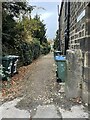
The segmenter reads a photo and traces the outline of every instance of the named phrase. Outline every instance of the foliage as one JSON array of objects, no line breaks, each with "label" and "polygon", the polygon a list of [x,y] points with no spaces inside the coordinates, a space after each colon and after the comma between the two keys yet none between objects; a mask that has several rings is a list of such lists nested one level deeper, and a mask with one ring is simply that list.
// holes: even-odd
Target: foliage
[{"label": "foliage", "polygon": [[44,22],[40,20],[40,16],[36,14],[37,15],[33,18],[35,19],[31,19],[30,24],[31,28],[29,29],[31,29],[31,33],[32,37],[37,38],[38,38],[38,39],[40,42],[41,45],[42,43],[47,41],[46,38],[45,33],[46,35],[46,31],[45,24],[43,23]]},{"label": "foliage", "polygon": [[43,43],[43,45],[41,45],[41,54],[45,54],[45,55],[49,53],[51,48],[50,44],[47,42],[48,43]]},{"label": "foliage", "polygon": [[56,32],[56,36],[54,40],[54,44],[53,48],[56,50],[59,50],[59,44],[58,33],[58,29]]},{"label": "foliage", "polygon": [[2,38],[3,42],[2,40],[3,43],[7,42],[11,44],[14,44],[14,37],[15,39],[18,33],[16,27],[17,23],[15,19],[20,19],[20,17],[22,17],[26,15],[27,12],[30,17],[30,14],[33,9],[33,7],[31,6],[27,6],[26,2],[3,2],[2,5],[2,9],[3,7],[2,12],[2,24],[3,22],[2,27]]},{"label": "foliage", "polygon": [[32,10],[34,9],[34,7],[29,5],[28,6],[26,2],[4,2],[2,3],[3,11],[4,12],[8,13],[6,14],[13,16],[11,17],[15,17],[19,18],[22,13],[23,18],[28,12],[28,15],[30,15]]},{"label": "foliage", "polygon": [[31,63],[33,59],[34,59],[38,58],[41,53],[43,54],[47,54],[50,50],[50,45],[48,44],[46,36],[45,37],[46,31],[45,24],[40,20],[40,16],[37,15],[33,18],[31,18],[31,13],[35,6],[28,6],[26,2],[3,2],[2,4],[3,8],[2,13],[2,40],[3,46],[4,46],[2,51],[3,55],[14,54],[19,55],[20,57],[20,61],[21,65],[27,65]]},{"label": "foliage", "polygon": [[33,55],[33,59],[35,59],[39,57],[40,53],[40,43],[37,38],[34,38],[33,41],[33,50],[32,48]]}]

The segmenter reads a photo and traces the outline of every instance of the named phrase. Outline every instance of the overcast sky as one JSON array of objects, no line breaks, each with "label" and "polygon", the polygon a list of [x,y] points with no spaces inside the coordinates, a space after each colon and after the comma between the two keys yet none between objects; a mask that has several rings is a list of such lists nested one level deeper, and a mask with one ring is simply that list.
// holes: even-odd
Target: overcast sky
[{"label": "overcast sky", "polygon": [[[60,5],[60,2],[30,2],[30,5],[36,5],[37,7],[32,13],[32,18],[36,13],[40,15],[42,21],[43,19],[44,21],[45,25],[46,23],[47,33],[46,34],[49,39],[51,39],[55,38],[56,31],[58,27],[58,9],[57,5]],[[41,7],[45,9],[46,10],[40,9],[38,9],[38,7]]]}]

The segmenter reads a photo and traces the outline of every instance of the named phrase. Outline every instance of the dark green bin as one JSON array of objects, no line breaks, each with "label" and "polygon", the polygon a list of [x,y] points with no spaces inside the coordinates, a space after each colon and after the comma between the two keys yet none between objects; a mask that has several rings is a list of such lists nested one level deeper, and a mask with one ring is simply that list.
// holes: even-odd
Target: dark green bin
[{"label": "dark green bin", "polygon": [[2,56],[4,57],[0,57],[0,79],[3,80],[8,80],[11,75],[11,71],[12,63],[12,58],[8,56]]},{"label": "dark green bin", "polygon": [[17,61],[18,63],[19,56],[11,55],[10,57],[12,58],[12,62],[11,71],[11,75],[15,74],[16,72],[17,74]]},{"label": "dark green bin", "polygon": [[[17,63],[19,56],[11,55],[6,56],[0,57],[0,61],[3,61],[1,62],[2,66],[2,71],[1,69],[2,73],[2,79],[7,79],[7,77],[11,77],[13,74],[17,72],[16,67],[17,69]],[[5,76],[3,76],[4,73]]]},{"label": "dark green bin", "polygon": [[9,56],[5,56],[3,57],[2,58],[2,64],[4,73],[8,73],[6,74],[11,75],[11,69],[13,62],[13,58]]},{"label": "dark green bin", "polygon": [[61,56],[58,56],[57,60],[56,58],[57,68],[57,80],[58,78],[61,82],[65,82],[66,78],[66,61],[65,57]]}]

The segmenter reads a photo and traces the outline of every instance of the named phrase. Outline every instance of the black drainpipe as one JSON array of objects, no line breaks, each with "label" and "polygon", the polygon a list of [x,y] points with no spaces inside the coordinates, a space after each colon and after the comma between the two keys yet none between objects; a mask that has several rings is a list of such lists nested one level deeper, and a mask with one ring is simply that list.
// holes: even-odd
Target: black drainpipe
[{"label": "black drainpipe", "polygon": [[67,7],[68,5],[67,11],[67,15],[65,19],[67,20],[64,20],[68,23],[67,24],[65,32],[65,54],[66,56],[66,52],[69,47],[69,33],[70,21],[70,2],[67,2]]}]

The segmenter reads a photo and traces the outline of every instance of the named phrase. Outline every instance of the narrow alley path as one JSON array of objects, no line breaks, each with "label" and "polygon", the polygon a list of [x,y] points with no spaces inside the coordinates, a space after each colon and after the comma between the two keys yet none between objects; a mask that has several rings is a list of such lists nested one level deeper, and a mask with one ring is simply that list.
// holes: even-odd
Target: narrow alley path
[{"label": "narrow alley path", "polygon": [[31,113],[33,117],[33,113],[34,114],[37,107],[41,105],[46,105],[55,103],[57,101],[58,103],[60,102],[55,99],[57,99],[58,91],[60,89],[60,85],[56,82],[55,67],[53,56],[53,54],[51,53],[47,55],[42,57],[39,59],[38,60],[33,66],[32,70],[23,83],[23,87],[22,94],[24,95],[24,99],[23,99],[18,103],[17,107],[19,107],[23,109],[33,110],[32,111]]},{"label": "narrow alley path", "polygon": [[[16,102],[11,101],[11,103],[10,102],[4,105],[4,103],[0,109],[2,109],[2,107],[4,107],[3,110],[4,110],[2,115],[5,117],[9,116],[11,111],[15,114],[16,111],[19,113],[17,114],[15,118],[20,117],[23,118],[24,116],[28,118],[30,117],[35,118],[63,118],[61,117],[68,118],[79,118],[79,117],[83,118],[88,117],[87,111],[86,113],[82,104],[75,103],[71,101],[66,99],[64,89],[64,83],[57,83],[56,81],[55,68],[56,70],[55,65],[53,57],[53,53],[51,53],[45,56],[42,56],[32,64],[30,65],[32,69],[30,69],[28,73],[25,77],[24,80],[20,81],[19,85],[23,87],[22,88],[20,91],[20,96],[17,97]],[[16,115],[12,116],[11,115],[12,119]],[[25,116],[24,113],[23,113],[24,111],[22,110],[25,110]],[[11,108],[9,105],[11,104]],[[22,98],[20,97],[21,95],[22,97]],[[15,108],[15,112],[14,110]],[[6,109],[6,113],[5,111]],[[20,115],[18,116],[18,114]],[[20,111],[21,110],[21,112]]]}]

